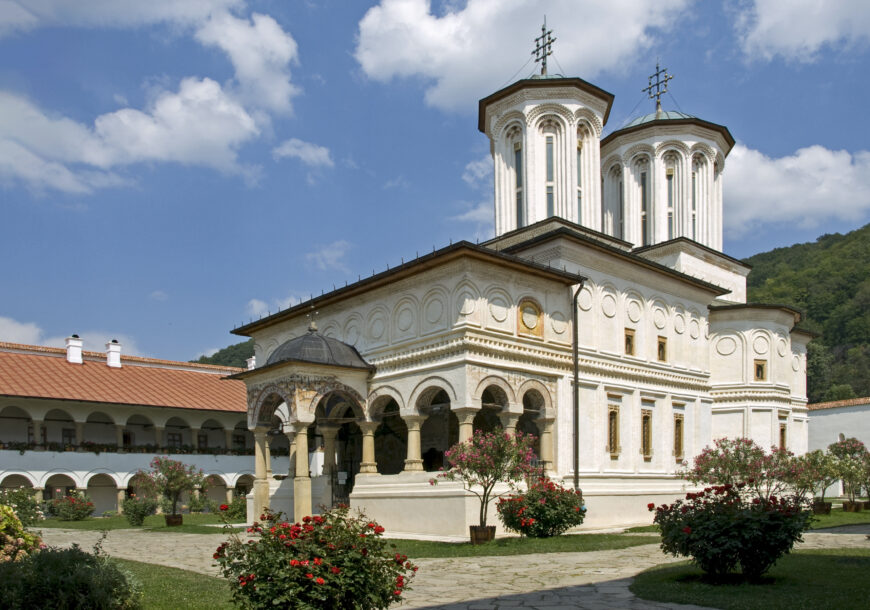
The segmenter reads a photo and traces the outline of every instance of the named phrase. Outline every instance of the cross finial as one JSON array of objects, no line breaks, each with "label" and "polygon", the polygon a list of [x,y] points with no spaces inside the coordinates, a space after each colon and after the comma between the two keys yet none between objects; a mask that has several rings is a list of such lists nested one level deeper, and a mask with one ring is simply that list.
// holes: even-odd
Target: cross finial
[{"label": "cross finial", "polygon": [[541,62],[541,75],[547,75],[547,57],[552,54],[552,44],[557,39],[551,36],[553,30],[547,30],[545,15],[541,36],[535,39],[536,47],[532,52],[535,57],[535,62]]},{"label": "cross finial", "polygon": [[[666,68],[661,69],[657,60],[656,68],[656,72],[648,77],[648,86],[641,91],[647,92],[650,99],[656,98],[656,114],[661,113],[661,108],[660,97],[668,91],[668,81],[674,78],[672,75],[668,75]],[[655,82],[652,81],[655,77]]]},{"label": "cross finial", "polygon": [[318,330],[316,322],[316,317],[318,316],[319,312],[315,310],[312,305],[310,313],[306,314],[309,320],[309,324],[308,331],[311,332],[315,332]]}]

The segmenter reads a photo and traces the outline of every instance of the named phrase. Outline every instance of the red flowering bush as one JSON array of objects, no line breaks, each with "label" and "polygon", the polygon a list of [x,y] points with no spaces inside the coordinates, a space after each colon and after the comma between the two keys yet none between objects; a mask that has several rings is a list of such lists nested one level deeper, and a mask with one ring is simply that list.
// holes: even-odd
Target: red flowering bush
[{"label": "red flowering bush", "polygon": [[301,523],[291,523],[281,520],[281,515],[267,512],[247,532],[258,536],[244,544],[235,534],[215,552],[214,557],[224,576],[230,580],[234,600],[244,607],[316,609],[324,608],[363,609],[385,608],[400,601],[417,568],[382,537],[384,528],[360,514],[352,517],[345,506],[320,515],[304,517]]},{"label": "red flowering bush", "polygon": [[50,513],[57,516],[60,520],[67,521],[73,521],[84,520],[94,512],[94,504],[87,495],[81,492],[74,492],[66,496],[52,500],[50,504]]},{"label": "red flowering bush", "polygon": [[530,537],[539,538],[556,536],[570,528],[579,525],[583,522],[586,512],[581,492],[565,488],[542,476],[531,485],[526,492],[499,499],[496,506],[499,517],[505,528]]},{"label": "red flowering bush", "polygon": [[798,497],[780,498],[776,496],[748,499],[741,494],[744,483],[709,487],[700,492],[687,494],[685,500],[679,500],[670,505],[647,505],[650,511],[655,511],[654,523],[660,526],[662,537],[661,547],[664,552],[677,556],[687,556],[705,572],[714,578],[719,578],[739,566],[746,577],[753,581],[769,570],[782,555],[789,552],[810,524],[811,514]]}]

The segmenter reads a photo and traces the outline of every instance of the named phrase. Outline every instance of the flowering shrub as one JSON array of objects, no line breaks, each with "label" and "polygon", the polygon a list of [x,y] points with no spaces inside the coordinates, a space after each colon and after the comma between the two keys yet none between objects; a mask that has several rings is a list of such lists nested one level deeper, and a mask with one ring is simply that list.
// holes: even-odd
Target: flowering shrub
[{"label": "flowering shrub", "polygon": [[239,605],[254,608],[317,608],[368,609],[383,608],[400,601],[417,569],[406,556],[389,549],[387,541],[380,536],[385,529],[361,514],[351,516],[347,507],[341,507],[317,516],[305,516],[300,524],[281,521],[281,515],[267,512],[247,531],[257,535],[258,539],[244,543],[235,535],[218,547],[214,557],[224,576],[230,580],[233,598]]},{"label": "flowering shrub", "polygon": [[42,545],[39,537],[26,531],[21,521],[10,506],[0,504],[0,563],[22,560],[30,554],[40,549]]},{"label": "flowering shrub", "polygon": [[[486,526],[489,502],[492,498],[493,489],[498,482],[505,482],[512,485],[533,475],[535,471],[532,461],[535,457],[532,447],[535,439],[534,435],[524,435],[521,431],[514,434],[500,432],[484,432],[477,430],[469,440],[455,445],[444,453],[450,467],[447,471],[437,474],[438,478],[449,480],[461,480],[467,490],[477,495],[480,500],[479,526]],[[431,479],[430,484],[436,484],[438,479]]]},{"label": "flowering shrub", "polygon": [[834,469],[838,477],[843,480],[845,491],[851,502],[855,502],[857,497],[864,482],[864,460],[868,453],[864,443],[855,438],[848,438],[829,445],[828,451],[834,460]]},{"label": "flowering shrub", "polygon": [[824,502],[826,489],[836,481],[838,477],[835,467],[835,460],[829,455],[820,450],[816,450],[795,458],[795,477],[793,483],[798,494],[803,496],[809,493],[814,495],[817,491],[820,497],[820,502]]},{"label": "flowering shrub", "polygon": [[169,502],[167,514],[178,514],[178,504],[182,494],[186,491],[191,492],[197,488],[206,488],[206,478],[201,470],[192,465],[187,465],[182,462],[161,456],[155,456],[150,463],[151,471],[138,471],[135,476],[141,483],[144,490],[148,493],[153,489],[160,493]]},{"label": "flowering shrub", "polygon": [[670,505],[647,505],[650,511],[655,511],[654,523],[660,526],[662,537],[661,547],[664,552],[677,556],[687,556],[704,571],[715,578],[730,572],[739,564],[742,572],[748,579],[757,579],[769,569],[801,539],[801,533],[809,527],[811,514],[797,497],[783,498],[772,496],[762,499],[754,496],[751,500],[740,495],[744,484],[707,487],[702,492],[686,494],[685,501],[679,500]]},{"label": "flowering shrub", "polygon": [[234,496],[231,503],[227,504],[220,504],[219,509],[227,520],[230,522],[243,522],[247,516],[247,504],[245,496],[240,494]]},{"label": "flowering shrub", "polygon": [[155,499],[143,496],[132,495],[125,498],[122,503],[122,508],[124,516],[131,526],[142,526],[146,517],[155,513],[157,508],[157,502]]},{"label": "flowering shrub", "polygon": [[78,521],[83,520],[90,516],[94,511],[94,504],[87,495],[82,492],[73,492],[63,497],[51,500],[50,505],[50,512],[61,520],[66,521]]},{"label": "flowering shrub", "polygon": [[498,514],[505,528],[530,537],[541,538],[559,535],[571,527],[579,525],[583,522],[586,511],[581,492],[568,489],[554,483],[545,477],[541,477],[524,493],[513,495],[506,498],[500,498],[496,505]]},{"label": "flowering shrub", "polygon": [[44,518],[40,505],[34,496],[33,490],[21,487],[13,489],[0,489],[0,505],[5,505],[11,507],[25,528],[32,526]]}]

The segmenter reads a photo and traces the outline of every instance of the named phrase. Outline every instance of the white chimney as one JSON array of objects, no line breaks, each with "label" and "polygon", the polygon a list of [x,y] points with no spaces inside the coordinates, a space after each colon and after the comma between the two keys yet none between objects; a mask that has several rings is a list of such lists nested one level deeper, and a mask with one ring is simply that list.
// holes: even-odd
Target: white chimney
[{"label": "white chimney", "polygon": [[247,366],[247,370],[253,370],[256,366],[256,358],[257,357],[253,356],[246,360]]},{"label": "white chimney", "polygon": [[67,362],[75,364],[83,364],[82,352],[83,342],[78,335],[74,334],[65,340],[66,350],[66,358]]},{"label": "white chimney", "polygon": [[107,365],[113,368],[121,368],[121,344],[115,339],[110,340],[106,345]]}]

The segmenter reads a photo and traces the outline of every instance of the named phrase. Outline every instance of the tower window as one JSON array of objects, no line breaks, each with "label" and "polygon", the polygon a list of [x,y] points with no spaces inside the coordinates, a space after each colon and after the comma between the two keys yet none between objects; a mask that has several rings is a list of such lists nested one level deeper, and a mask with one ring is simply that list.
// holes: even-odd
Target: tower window
[{"label": "tower window", "polygon": [[[641,452],[645,461],[649,461],[652,456],[652,409],[642,409],[641,414]],[[644,403],[645,405],[652,406],[652,403]]]},{"label": "tower window", "polygon": [[649,245],[650,241],[649,220],[650,220],[649,207],[648,174],[645,170],[640,173],[641,199],[641,221],[642,243],[643,246]]},{"label": "tower window", "polygon": [[669,169],[666,174],[667,184],[667,203],[668,225],[668,239],[673,239],[674,235],[674,173],[673,169]]},{"label": "tower window", "polygon": [[523,173],[522,150],[521,146],[518,142],[514,147],[515,188],[516,206],[516,223],[518,229],[524,226],[523,183]]},{"label": "tower window", "polygon": [[697,222],[697,171],[693,169],[692,174],[691,211],[692,233],[692,239],[696,240]]},{"label": "tower window", "polygon": [[576,154],[577,174],[577,223],[582,225],[582,149],[582,144],[578,142]]},{"label": "tower window", "polygon": [[754,360],[754,381],[764,381],[767,379],[766,370],[766,360]]},{"label": "tower window", "polygon": [[635,355],[635,330],[626,328],[625,331],[625,351],[624,349],[626,355]]},{"label": "tower window", "polygon": [[555,212],[554,189],[554,141],[553,136],[547,136],[546,141],[546,195],[547,217],[553,216]]},{"label": "tower window", "polygon": [[608,406],[608,444],[606,448],[612,459],[617,459],[619,452],[619,405],[612,404]]},{"label": "tower window", "polygon": [[666,337],[658,336],[657,347],[657,357],[658,361],[663,362],[667,362],[667,341]]},{"label": "tower window", "polygon": [[623,180],[620,178],[618,182],[618,199],[617,214],[618,238],[624,239],[624,199]]},{"label": "tower window", "polygon": [[782,450],[787,448],[787,423],[781,423],[779,427],[779,445]]},{"label": "tower window", "polygon": [[674,443],[673,450],[675,458],[678,460],[682,459],[683,455],[684,435],[684,417],[682,413],[674,413]]}]

